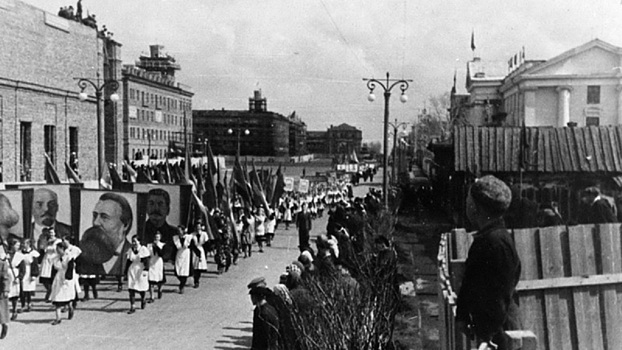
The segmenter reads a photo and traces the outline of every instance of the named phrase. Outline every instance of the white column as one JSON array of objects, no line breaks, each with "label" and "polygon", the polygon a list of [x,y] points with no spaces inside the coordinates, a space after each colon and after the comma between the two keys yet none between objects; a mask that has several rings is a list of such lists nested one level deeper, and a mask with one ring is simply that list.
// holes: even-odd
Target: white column
[{"label": "white column", "polygon": [[557,88],[558,96],[558,126],[561,127],[567,126],[570,121],[570,102],[571,88],[567,86],[561,86]]},{"label": "white column", "polygon": [[617,125],[622,125],[622,85],[618,85],[617,87],[616,85],[617,97],[617,115],[616,122],[617,120]]}]

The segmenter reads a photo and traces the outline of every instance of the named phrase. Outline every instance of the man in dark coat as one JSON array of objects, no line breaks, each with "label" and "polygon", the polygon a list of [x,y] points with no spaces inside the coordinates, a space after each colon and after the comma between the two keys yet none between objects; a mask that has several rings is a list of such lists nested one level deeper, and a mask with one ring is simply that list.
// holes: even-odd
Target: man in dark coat
[{"label": "man in dark coat", "polygon": [[253,313],[253,334],[251,350],[276,350],[279,346],[278,342],[279,330],[279,321],[278,314],[275,308],[266,301],[266,298],[271,291],[265,287],[258,286],[252,288],[249,293],[252,301],[255,306]]},{"label": "man in dark coat", "polygon": [[497,345],[500,350],[509,348],[510,341],[504,330],[514,329],[518,324],[512,324],[517,318],[517,308],[514,302],[514,292],[520,276],[521,264],[512,239],[504,224],[503,215],[511,202],[511,191],[501,180],[489,175],[477,180],[470,189],[466,204],[467,217],[478,229],[468,253],[464,276],[458,298],[456,319],[458,329],[467,334],[474,334],[479,342],[491,342]]},{"label": "man in dark coat", "polygon": [[310,236],[310,232],[312,228],[312,220],[310,212],[307,210],[307,206],[308,206],[306,202],[302,202],[302,211],[296,215],[296,225],[298,229],[299,244],[299,248],[301,252],[310,246],[309,242]]},{"label": "man in dark coat", "polygon": [[601,193],[598,187],[593,186],[586,188],[583,192],[582,199],[585,204],[589,205],[589,209],[587,219],[587,223],[593,224],[608,223],[616,222],[617,221],[612,204],[605,198],[601,196]]}]

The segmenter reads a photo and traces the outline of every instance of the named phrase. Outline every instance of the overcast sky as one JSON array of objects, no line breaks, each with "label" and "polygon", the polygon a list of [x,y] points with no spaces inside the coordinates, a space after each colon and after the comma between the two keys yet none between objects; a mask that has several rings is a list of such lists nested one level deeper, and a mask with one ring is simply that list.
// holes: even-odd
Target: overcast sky
[{"label": "overcast sky", "polygon": [[[412,123],[427,97],[450,91],[455,69],[458,73],[459,90],[464,90],[466,63],[473,56],[470,48],[471,32],[475,33],[476,55],[488,60],[506,61],[525,46],[526,59],[548,59],[597,37],[622,47],[622,5],[619,0],[470,0],[418,0],[94,0],[83,0],[83,10],[96,14],[99,26],[106,25],[121,45],[123,63],[132,63],[142,54],[147,54],[151,44],[160,44],[182,67],[177,80],[194,89],[193,109],[246,109],[253,90],[261,88],[270,110],[287,116],[294,111],[306,122],[309,130],[324,130],[332,124],[348,123],[361,129],[365,141],[382,140],[383,103],[382,91],[376,91],[377,100],[373,103],[366,102],[368,91],[362,78],[384,78],[388,71],[392,78],[414,79],[407,93],[409,100],[405,105],[399,102],[399,89],[395,88],[391,99],[390,118]],[[57,13],[60,7],[77,4],[62,0],[24,0],[51,13]]]}]

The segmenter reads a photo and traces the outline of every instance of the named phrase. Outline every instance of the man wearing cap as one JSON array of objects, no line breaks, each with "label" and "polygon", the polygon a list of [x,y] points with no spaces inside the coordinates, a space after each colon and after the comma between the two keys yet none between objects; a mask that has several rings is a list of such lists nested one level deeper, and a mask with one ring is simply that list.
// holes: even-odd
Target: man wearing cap
[{"label": "man wearing cap", "polygon": [[610,223],[617,221],[614,210],[615,206],[606,199],[601,193],[599,187],[594,186],[583,189],[582,199],[585,204],[589,206],[589,210],[587,213],[587,223],[593,224]]},{"label": "man wearing cap", "polygon": [[458,298],[456,319],[458,329],[467,334],[475,334],[478,343],[491,342],[497,345],[499,349],[509,349],[509,339],[503,331],[517,326],[513,324],[517,315],[516,305],[513,301],[515,288],[520,276],[521,264],[512,239],[506,228],[502,217],[511,202],[511,191],[504,182],[490,175],[477,180],[471,187],[466,202],[466,212],[468,220],[479,229],[474,235],[474,241],[469,249],[464,276]]},{"label": "man wearing cap", "polygon": [[248,289],[251,289],[257,287],[267,287],[266,280],[265,282],[265,277],[258,277],[254,279],[247,285]]},{"label": "man wearing cap", "polygon": [[255,307],[253,313],[253,334],[251,350],[274,350],[278,349],[279,323],[278,313],[274,307],[268,303],[266,299],[271,292],[266,286],[254,286],[249,292],[252,303]]}]

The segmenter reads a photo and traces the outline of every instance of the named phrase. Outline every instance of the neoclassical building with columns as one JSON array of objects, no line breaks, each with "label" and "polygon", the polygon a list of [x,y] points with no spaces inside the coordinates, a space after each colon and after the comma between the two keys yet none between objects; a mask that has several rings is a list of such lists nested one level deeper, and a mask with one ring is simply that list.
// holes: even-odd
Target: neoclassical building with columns
[{"label": "neoclassical building with columns", "polygon": [[548,60],[525,60],[523,51],[514,56],[507,62],[486,62],[477,57],[467,63],[466,95],[452,94],[452,117],[456,123],[471,125],[520,126],[545,126],[562,127],[571,123],[578,126],[622,125],[622,47],[614,46],[597,38]]}]

